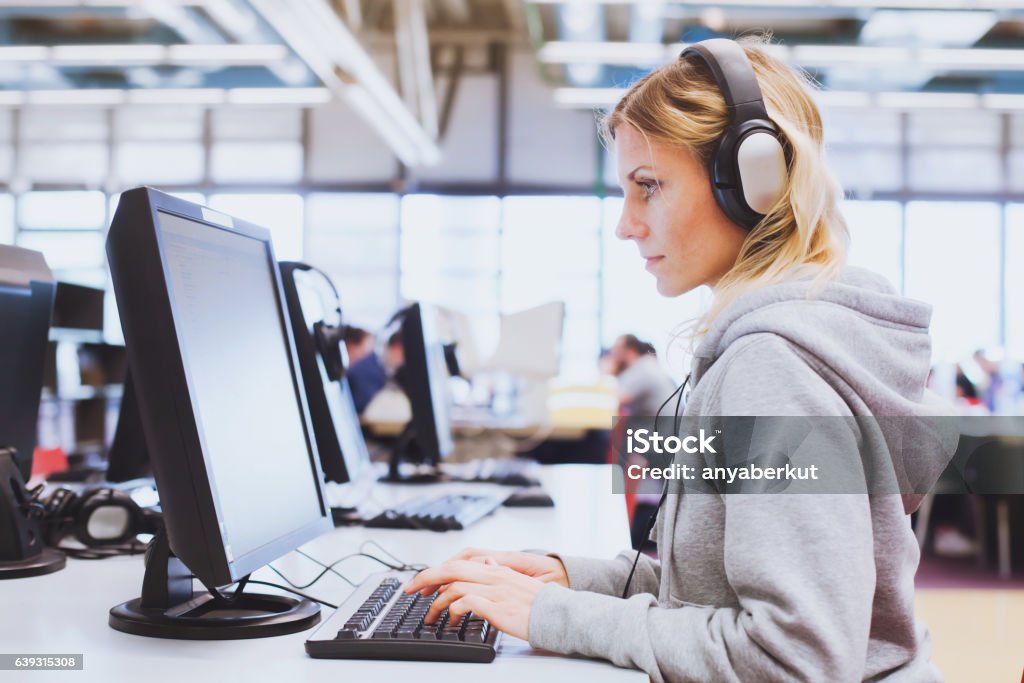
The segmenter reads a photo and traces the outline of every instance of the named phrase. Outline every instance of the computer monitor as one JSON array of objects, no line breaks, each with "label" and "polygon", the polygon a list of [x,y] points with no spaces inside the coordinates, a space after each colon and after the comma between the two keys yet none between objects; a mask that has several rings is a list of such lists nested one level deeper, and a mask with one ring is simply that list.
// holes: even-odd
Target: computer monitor
[{"label": "computer monitor", "polygon": [[54,305],[52,326],[56,328],[94,331],[103,332],[104,314],[104,290],[86,286],[64,282],[58,282]]},{"label": "computer monitor", "polygon": [[[370,459],[347,378],[333,367],[345,357],[340,304],[336,290],[326,275],[304,263],[283,261],[280,266],[286,299],[322,469],[327,480],[342,483],[357,479],[370,467]],[[320,348],[322,344],[334,344],[335,349]]]},{"label": "computer monitor", "polygon": [[24,486],[30,475],[37,434],[37,422],[42,390],[48,335],[54,298],[55,282],[42,253],[0,244],[0,579],[20,578],[49,573],[64,568],[65,558],[60,552],[44,547],[42,530],[38,519],[28,513],[26,502],[30,497]]},{"label": "computer monitor", "polygon": [[48,349],[48,336],[54,300],[56,283],[41,253],[13,246],[0,245],[0,448],[16,449],[15,461],[23,479],[29,480],[32,458],[37,438],[38,416],[44,377],[44,366]]},{"label": "computer monitor", "polygon": [[123,482],[150,476],[152,475],[148,449],[139,412],[134,383],[131,378],[131,373],[126,372],[114,436],[107,454],[107,468],[105,479],[110,482]]},{"label": "computer monitor", "polygon": [[[107,253],[128,355],[129,366],[165,522],[149,550],[142,596],[112,608],[109,621],[113,628],[138,635],[179,638],[244,638],[284,634],[308,628],[319,621],[319,609],[310,601],[236,591],[230,602],[216,588],[246,581],[249,574],[334,527],[321,485],[322,476],[270,235],[268,230],[145,187],[123,193],[107,237]],[[194,596],[193,576],[208,589]]]},{"label": "computer monitor", "polygon": [[404,363],[396,373],[396,380],[410,401],[412,418],[400,437],[391,459],[388,478],[392,480],[414,480],[427,481],[437,478],[426,473],[416,477],[402,477],[398,465],[402,459],[434,467],[453,450],[448,372],[443,346],[438,334],[437,313],[434,307],[425,303],[414,303],[400,313]]}]

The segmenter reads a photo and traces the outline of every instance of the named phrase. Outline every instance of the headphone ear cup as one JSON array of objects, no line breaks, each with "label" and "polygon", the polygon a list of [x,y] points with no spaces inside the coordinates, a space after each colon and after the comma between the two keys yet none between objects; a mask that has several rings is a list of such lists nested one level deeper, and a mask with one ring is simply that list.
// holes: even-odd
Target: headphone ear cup
[{"label": "headphone ear cup", "polygon": [[784,149],[774,129],[768,123],[748,122],[738,131],[730,126],[724,131],[717,144],[711,162],[711,174],[713,194],[719,206],[730,220],[749,231],[755,227],[785,191],[788,178],[787,164]]},{"label": "headphone ear cup", "polygon": [[[88,548],[116,545],[127,542],[148,529],[148,525],[144,523],[144,512],[126,492],[104,487],[91,490],[85,493],[77,507],[71,531],[77,540]],[[118,533],[100,537],[94,536],[89,527],[93,516],[105,508],[123,510],[124,518],[100,520],[100,525],[121,524]]]},{"label": "headphone ear cup", "polygon": [[347,354],[344,347],[344,334],[345,330],[343,326],[330,326],[322,322],[314,323],[313,330],[317,346],[325,365],[328,376],[331,381],[340,381],[345,375],[348,363]]},{"label": "headphone ear cup", "polygon": [[736,166],[737,184],[745,204],[751,209],[759,214],[764,215],[768,213],[785,191],[788,175],[785,153],[779,138],[771,131],[763,129],[755,129],[740,140],[736,152]]}]

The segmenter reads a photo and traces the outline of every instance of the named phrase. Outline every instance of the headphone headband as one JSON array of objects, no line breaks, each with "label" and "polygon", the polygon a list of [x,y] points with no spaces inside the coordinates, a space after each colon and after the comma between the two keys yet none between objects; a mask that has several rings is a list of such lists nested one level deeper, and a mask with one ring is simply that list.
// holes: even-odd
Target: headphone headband
[{"label": "headphone headband", "polygon": [[728,39],[716,38],[692,44],[683,50],[679,59],[684,59],[692,55],[698,57],[709,67],[722,94],[730,113],[730,121],[734,126],[747,120],[758,119],[768,120],[768,116],[763,100],[762,94],[752,66],[743,49],[737,42]]}]

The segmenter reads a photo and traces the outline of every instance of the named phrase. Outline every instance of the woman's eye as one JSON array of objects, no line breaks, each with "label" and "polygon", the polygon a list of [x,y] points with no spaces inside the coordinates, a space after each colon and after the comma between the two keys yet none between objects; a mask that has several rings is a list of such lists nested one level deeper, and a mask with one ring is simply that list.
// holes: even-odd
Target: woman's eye
[{"label": "woman's eye", "polygon": [[649,199],[654,196],[658,186],[656,182],[649,181],[647,182],[639,182],[638,184],[641,188],[645,199]]}]

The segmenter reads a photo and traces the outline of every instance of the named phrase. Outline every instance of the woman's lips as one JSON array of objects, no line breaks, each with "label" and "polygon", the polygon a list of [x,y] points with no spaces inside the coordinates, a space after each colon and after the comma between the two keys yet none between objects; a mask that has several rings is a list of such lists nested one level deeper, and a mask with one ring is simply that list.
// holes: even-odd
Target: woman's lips
[{"label": "woman's lips", "polygon": [[663,259],[663,256],[655,256],[651,257],[645,257],[645,267],[649,268],[656,264]]}]

